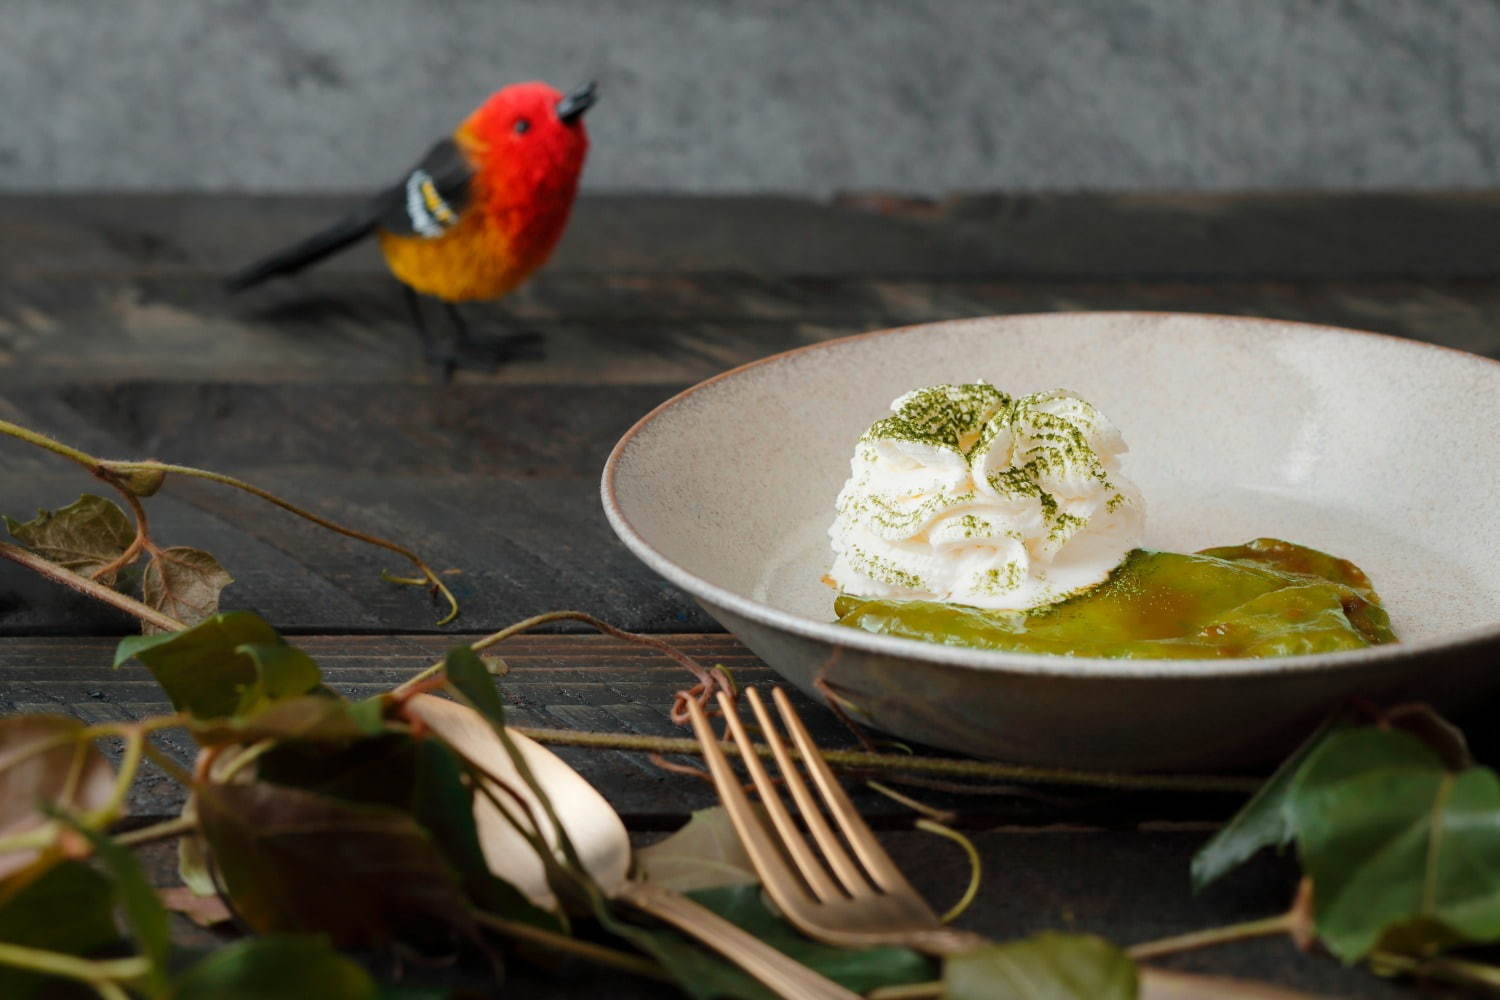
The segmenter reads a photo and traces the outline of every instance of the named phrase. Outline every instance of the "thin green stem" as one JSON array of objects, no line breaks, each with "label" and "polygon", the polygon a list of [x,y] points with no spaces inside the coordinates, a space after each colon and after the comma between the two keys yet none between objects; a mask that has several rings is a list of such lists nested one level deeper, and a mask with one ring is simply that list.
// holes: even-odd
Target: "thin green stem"
[{"label": "thin green stem", "polygon": [[118,982],[107,980],[90,984],[103,1000],[130,1000],[130,995]]},{"label": "thin green stem", "polygon": [[113,606],[151,625],[166,631],[177,631],[187,627],[184,623],[114,589],[43,558],[30,551],[6,542],[0,542],[0,558],[8,559],[94,599]]},{"label": "thin green stem", "polygon": [[141,549],[152,547],[146,515],[135,493],[117,472],[108,467],[111,463],[39,433],[7,421],[0,420],[0,432],[68,458],[86,468],[92,475],[116,489],[131,507],[136,518],[136,535],[122,555],[94,572],[92,579],[104,579],[135,560]]},{"label": "thin green stem", "polygon": [[460,606],[449,588],[416,552],[395,542],[345,526],[294,504],[264,489],[229,475],[192,467],[152,461],[106,461],[101,464],[105,470],[119,474],[143,471],[157,472],[202,479],[240,490],[333,532],[397,554],[409,560],[420,572],[422,581],[445,599],[450,611],[437,623],[444,626],[457,618]]},{"label": "thin green stem", "polygon": [[239,772],[276,746],[277,740],[266,738],[240,750],[236,756],[220,771],[213,774],[212,779],[215,783],[228,784]]},{"label": "thin green stem", "polygon": [[[831,766],[846,772],[925,774],[976,780],[1005,781],[1128,789],[1239,793],[1254,792],[1261,784],[1260,779],[1210,775],[1160,775],[1078,771],[1000,763],[859,751],[831,750],[822,754]],[[664,754],[702,755],[696,739],[666,738],[625,734],[517,727],[518,731],[543,743]],[[684,655],[659,639],[627,633],[586,613],[575,611],[556,611],[530,617],[472,642],[469,649],[478,652],[531,629],[557,621],[582,621],[613,636],[645,642],[677,659]],[[392,690],[396,698],[408,697],[444,670],[444,661],[434,662]],[[756,753],[769,757],[769,748],[755,743]],[[724,746],[731,755],[739,751],[730,743]]]},{"label": "thin green stem", "polygon": [[930,819],[917,819],[915,824],[917,828],[943,837],[956,843],[965,851],[970,867],[970,880],[964,892],[951,908],[940,917],[940,923],[947,924],[956,919],[969,907],[977,896],[981,885],[983,872],[981,858],[974,844],[969,838],[945,825]]},{"label": "thin green stem", "polygon": [[0,854],[8,854],[31,850],[39,850],[54,844],[59,829],[55,823],[47,822],[42,825],[18,834],[14,834],[0,839]]},{"label": "thin green stem", "polygon": [[132,732],[152,733],[162,729],[180,727],[185,725],[191,720],[187,713],[174,713],[168,715],[150,716],[140,720],[98,723],[86,727],[78,733],[78,737],[91,739],[107,736],[126,737]]},{"label": "thin green stem", "polygon": [[121,811],[139,769],[147,739],[145,731],[135,728],[125,736],[125,746],[116,779],[109,797],[101,807],[90,812],[83,822],[91,828],[100,828],[117,818]]},{"label": "thin green stem", "polygon": [[938,823],[952,823],[958,814],[950,810],[944,810],[931,806],[871,778],[865,782],[866,786],[877,792]]},{"label": "thin green stem", "polygon": [[[558,610],[533,616],[470,643],[470,649],[477,653],[512,637],[543,625],[561,621],[575,621],[584,623],[606,635],[647,646],[671,658],[692,673],[700,683],[709,683],[708,672],[688,656],[661,639],[620,629],[586,612],[574,610]],[[399,698],[411,693],[411,689],[444,670],[444,661],[440,660],[427,667],[396,688],[393,693]]]},{"label": "thin green stem", "polygon": [[52,438],[8,421],[0,420],[0,432],[75,461],[96,474],[103,463],[98,458],[80,450],[64,444]]},{"label": "thin green stem", "polygon": [[1420,958],[1383,951],[1374,951],[1368,957],[1371,966],[1384,974],[1398,973],[1437,980],[1460,986],[1482,986],[1490,993],[1500,992],[1500,969],[1495,966],[1453,956],[1439,956]]},{"label": "thin green stem", "polygon": [[143,505],[135,494],[112,483],[128,503],[135,518],[136,532],[131,542],[118,558],[92,572],[89,578],[98,581],[112,580],[116,573],[136,560],[143,549],[157,550],[149,535],[149,520]]},{"label": "thin green stem", "polygon": [[1419,912],[1427,916],[1436,911],[1441,852],[1444,846],[1444,834],[1447,828],[1444,819],[1448,816],[1447,804],[1456,783],[1457,775],[1451,771],[1444,774],[1433,800],[1429,822],[1426,868]]},{"label": "thin green stem", "polygon": [[644,977],[665,982],[672,981],[670,976],[657,964],[647,959],[609,947],[578,939],[529,924],[504,919],[482,911],[474,911],[474,917],[477,922],[506,936]]},{"label": "thin green stem", "polygon": [[113,841],[121,846],[132,847],[182,835],[193,831],[196,826],[195,820],[189,817],[180,816],[176,818],[112,835]]},{"label": "thin green stem", "polygon": [[[132,507],[137,519],[137,535],[125,553],[104,569],[115,571],[132,561],[142,548],[152,548],[144,510],[130,484],[133,473],[174,474],[207,480],[241,490],[334,532],[395,553],[409,560],[421,573],[421,580],[384,575],[396,582],[427,585],[447,601],[449,612],[437,623],[444,626],[458,617],[459,606],[450,589],[415,551],[392,541],[347,527],[298,506],[266,490],[234,477],[204,469],[154,461],[131,461],[105,460],[9,421],[0,420],[0,432],[67,458],[85,467],[91,474],[115,487]],[[176,630],[185,626],[164,626],[140,613],[148,606],[132,601],[127,605],[108,598],[109,588],[84,589],[71,580],[59,577],[44,567],[53,565],[44,560],[23,563],[88,595],[115,605],[158,627]],[[22,563],[12,553],[0,552],[7,557]]]},{"label": "thin green stem", "polygon": [[[880,772],[934,774],[950,777],[1126,789],[1244,793],[1259,788],[1259,779],[1209,775],[1163,775],[1075,771],[975,760],[887,754],[847,750],[824,750],[821,755],[835,769],[850,772]],[[515,727],[517,731],[544,744],[701,756],[703,750],[695,739],[527,727]],[[771,757],[771,750],[763,744],[752,744],[760,757]],[[734,743],[721,744],[726,753],[736,756],[740,751]]]},{"label": "thin green stem", "polygon": [[942,996],[946,985],[941,980],[883,987],[877,988],[866,994],[868,1000],[925,1000]]},{"label": "thin green stem", "polygon": [[108,960],[90,960],[56,952],[0,942],[0,964],[81,981],[92,984],[97,984],[113,980],[131,980],[146,974],[150,968],[150,960],[142,956]]},{"label": "thin green stem", "polygon": [[90,746],[86,743],[81,741],[74,746],[73,753],[69,763],[69,770],[57,799],[59,802],[66,803],[72,802],[76,794],[88,761]]},{"label": "thin green stem", "polygon": [[[477,652],[537,626],[556,620],[556,611],[531,617],[470,643],[470,649]],[[439,660],[425,668],[393,689],[392,694],[399,699],[413,693],[413,689],[442,672],[445,667],[445,660]]]},{"label": "thin green stem", "polygon": [[176,781],[185,786],[190,786],[194,783],[191,774],[175,760],[148,740],[145,744],[144,748],[147,758]]},{"label": "thin green stem", "polygon": [[1289,912],[1267,918],[1193,932],[1132,946],[1126,950],[1132,958],[1139,961],[1196,949],[1268,936],[1291,933],[1294,925],[1294,914]]}]

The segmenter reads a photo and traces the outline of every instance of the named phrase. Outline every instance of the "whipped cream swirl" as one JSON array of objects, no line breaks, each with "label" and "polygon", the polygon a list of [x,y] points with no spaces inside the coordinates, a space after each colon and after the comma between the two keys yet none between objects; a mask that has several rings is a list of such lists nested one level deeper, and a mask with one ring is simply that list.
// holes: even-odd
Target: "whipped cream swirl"
[{"label": "whipped cream swirl", "polygon": [[848,480],[837,498],[837,516],[829,531],[836,560],[828,576],[842,592],[872,598],[926,599],[996,610],[1024,610],[1056,602],[1100,584],[1142,539],[1145,509],[1138,488],[1120,473],[1118,457],[1128,449],[1119,431],[1095,407],[1075,394],[1061,389],[1012,398],[984,382],[961,385],[940,385],[911,391],[892,402],[893,415],[877,421],[858,440]]}]

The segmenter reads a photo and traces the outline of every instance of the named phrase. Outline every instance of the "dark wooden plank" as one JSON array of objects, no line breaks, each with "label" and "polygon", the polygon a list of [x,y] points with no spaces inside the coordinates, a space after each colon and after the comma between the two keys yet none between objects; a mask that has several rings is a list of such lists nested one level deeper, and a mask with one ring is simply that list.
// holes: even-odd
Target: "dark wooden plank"
[{"label": "dark wooden plank", "polygon": [[[598,272],[746,272],[782,275],[926,275],[1039,279],[1452,277],[1493,275],[1500,266],[1500,193],[1422,193],[1137,195],[1133,194],[978,195],[933,202],[877,194],[855,195],[826,203],[790,197],[605,194],[582,196],[553,266],[556,270]],[[223,273],[337,218],[357,200],[355,196],[251,196],[207,193],[111,194],[7,195],[0,199],[0,274]],[[369,270],[378,260],[367,246],[328,265],[338,270]]]},{"label": "dark wooden plank", "polygon": [[[466,307],[477,338],[496,340],[521,330],[541,335],[529,350],[492,373],[464,372],[450,395],[471,384],[688,384],[759,357],[856,332],[968,316],[1097,309],[1137,309],[1253,315],[1370,329],[1487,354],[1500,353],[1500,280],[1244,282],[1055,282],[890,278],[780,278],[746,275],[594,275],[545,272],[505,301]],[[115,274],[0,279],[0,396],[20,386],[122,382],[419,383],[431,381],[396,285],[387,275],[317,271],[231,300],[209,276],[132,277]],[[365,409],[381,402],[374,392]]]},{"label": "dark wooden plank", "polygon": [[[321,372],[349,372],[332,353],[315,363],[267,350],[263,380],[244,380],[241,366],[196,370],[174,359],[197,356],[190,344],[213,337],[206,318],[151,347],[161,365],[149,378],[122,378],[122,356],[99,351],[108,322],[73,318],[62,296],[47,342],[59,366],[0,365],[0,415],[107,456],[150,456],[220,469],[260,483],[327,516],[416,546],[436,567],[463,569],[454,579],[472,626],[496,625],[548,608],[577,605],[639,630],[715,628],[689,600],[645,569],[615,541],[597,504],[597,476],[609,449],[625,428],[684,383],[546,381],[563,373],[610,334],[603,326],[574,325],[581,341],[542,365],[541,383],[475,380],[444,387],[369,373],[369,379],[326,381]],[[436,615],[420,595],[375,581],[383,556],[217,487],[178,481],[153,503],[159,539],[210,548],[240,580],[226,600],[255,609],[288,628],[334,631],[429,629]],[[1366,325],[1500,355],[1500,282],[1309,289],[1296,286],[1012,286],[887,282],[833,282],[827,297],[871,309],[885,301],[885,322],[934,314],[1108,305],[1168,309],[1198,294],[1205,307]],[[691,323],[681,338],[612,346],[617,360],[637,350],[640,375],[659,369],[703,375],[771,348],[845,331],[832,323],[799,323],[780,318],[759,326],[768,336],[706,343],[729,323]],[[8,565],[0,566],[0,633],[119,632],[130,623]],[[36,507],[64,504],[92,484],[61,460],[16,442],[0,442],[0,511],[23,517]],[[797,313],[799,300],[823,301],[823,283],[720,284],[718,291],[748,311],[762,294],[781,317]],[[679,290],[677,310],[698,309],[691,291]],[[408,373],[395,350],[379,363]],[[620,371],[598,369],[598,379],[620,379]],[[305,342],[272,337],[284,349]],[[391,344],[410,339],[391,327]],[[575,288],[579,310],[590,296]]]},{"label": "dark wooden plank", "polygon": [[[272,473],[238,470],[265,487],[347,523],[414,547],[444,576],[463,606],[462,628],[490,630],[543,611],[567,608],[587,610],[625,627],[651,631],[712,630],[718,627],[682,593],[649,571],[616,541],[605,520],[593,478],[523,480],[479,475],[392,478],[374,474]],[[390,632],[433,631],[443,609],[419,589],[382,582],[379,570],[407,571],[401,559],[275,510],[246,495],[208,484],[183,482],[153,500],[153,534],[165,544],[193,545],[213,551],[237,580],[224,594],[222,606],[255,611],[289,631]],[[123,616],[7,562],[0,564],[0,635],[121,634],[134,628]],[[92,487],[86,476],[52,474],[0,479],[0,510],[26,516],[36,504],[62,505]]]},{"label": "dark wooden plank", "polygon": [[[691,676],[665,656],[629,643],[591,634],[519,636],[496,649],[511,669],[500,683],[517,725],[676,737],[691,735],[671,722],[668,713],[674,693],[691,683]],[[102,638],[0,638],[0,713],[56,713],[96,721],[138,718],[171,711],[163,694],[141,665],[110,669],[114,640]],[[1217,820],[1233,811],[1239,797],[1219,794],[1190,795],[1055,788],[1039,790],[1004,787],[982,795],[954,795],[922,789],[913,791],[919,798],[962,812],[961,825],[979,828],[997,823],[1070,823],[1130,827],[1147,820]],[[641,754],[562,747],[557,751],[602,790],[635,829],[674,828],[693,810],[713,804],[714,796],[707,784],[663,771]],[[329,685],[354,698],[386,691],[473,635],[446,636],[300,636],[292,640],[319,660]],[[670,642],[704,664],[725,664],[741,684],[764,686],[779,681],[774,673],[729,635],[684,634],[669,637]],[[832,713],[797,694],[795,698],[820,746],[852,746],[854,738]],[[154,816],[180,808],[180,790],[164,777],[143,782],[131,804],[135,812]],[[871,792],[861,792],[859,801],[870,814],[888,818],[908,815],[904,809]],[[194,748],[184,733],[166,733],[166,748],[186,764]]]}]

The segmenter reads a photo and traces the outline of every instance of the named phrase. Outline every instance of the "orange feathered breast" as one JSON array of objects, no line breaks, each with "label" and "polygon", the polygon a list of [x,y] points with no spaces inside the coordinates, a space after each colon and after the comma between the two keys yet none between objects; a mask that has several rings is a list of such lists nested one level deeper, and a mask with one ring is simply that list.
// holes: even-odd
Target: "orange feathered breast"
[{"label": "orange feathered breast", "polygon": [[378,238],[388,266],[397,279],[419,292],[452,302],[499,298],[525,280],[546,258],[530,260],[514,251],[511,240],[486,212],[472,206],[461,213],[458,223],[438,237],[405,236],[382,231]]}]

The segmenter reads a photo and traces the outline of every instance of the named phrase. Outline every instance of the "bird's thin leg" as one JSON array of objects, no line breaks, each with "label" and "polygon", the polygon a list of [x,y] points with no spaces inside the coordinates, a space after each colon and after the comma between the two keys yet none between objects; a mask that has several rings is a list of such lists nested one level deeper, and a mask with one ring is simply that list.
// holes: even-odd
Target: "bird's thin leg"
[{"label": "bird's thin leg", "polygon": [[424,356],[429,361],[434,360],[435,354],[432,339],[425,320],[417,293],[409,286],[402,283],[401,287],[412,319],[414,329],[421,343]]},{"label": "bird's thin leg", "polygon": [[467,324],[457,306],[450,302],[444,302],[444,307],[450,321],[454,336],[454,340],[459,349],[466,349],[472,346],[468,331]]},{"label": "bird's thin leg", "polygon": [[515,332],[496,338],[483,338],[477,341],[470,337],[468,326],[463,314],[453,302],[443,302],[444,308],[448,316],[453,335],[451,345],[452,357],[457,367],[485,372],[493,372],[511,361],[540,356],[540,335],[533,332]]},{"label": "bird's thin leg", "polygon": [[438,368],[444,381],[450,381],[456,364],[456,356],[451,344],[444,350],[440,350],[436,347],[422,311],[419,295],[409,286],[403,284],[402,288],[411,314],[415,330],[421,342],[424,359]]}]

